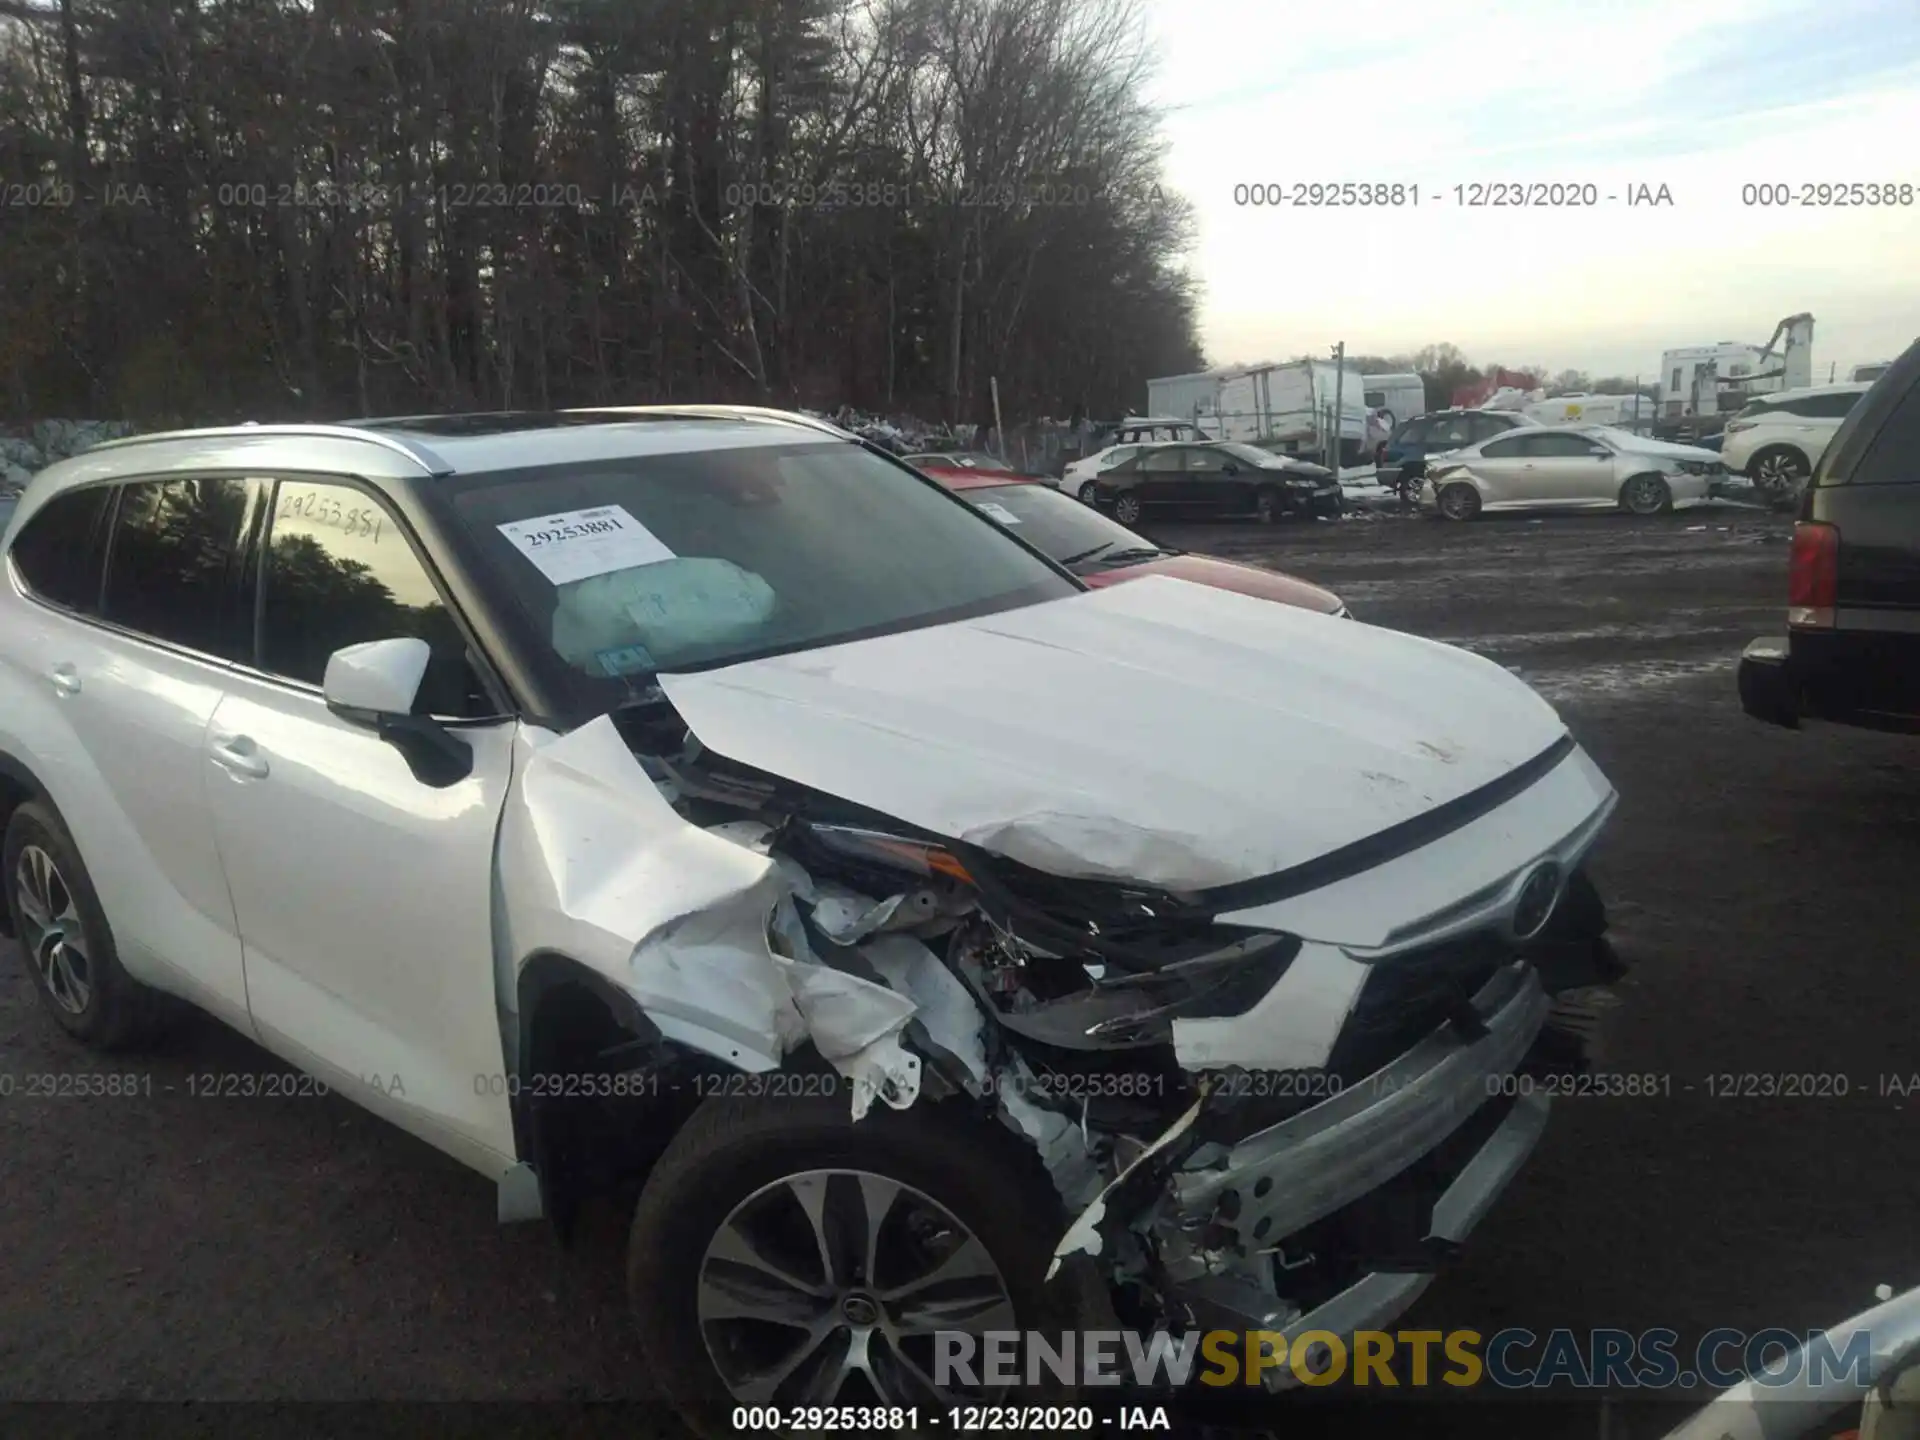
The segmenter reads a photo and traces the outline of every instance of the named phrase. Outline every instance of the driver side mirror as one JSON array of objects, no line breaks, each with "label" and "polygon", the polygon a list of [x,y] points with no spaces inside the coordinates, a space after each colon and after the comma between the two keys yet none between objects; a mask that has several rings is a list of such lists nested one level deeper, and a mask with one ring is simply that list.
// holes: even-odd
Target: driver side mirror
[{"label": "driver side mirror", "polygon": [[401,753],[416,781],[442,789],[467,777],[473,770],[472,749],[433,718],[412,714],[432,653],[429,643],[416,637],[396,637],[346,646],[330,654],[323,679],[323,696],[330,710],[345,720],[371,728]]},{"label": "driver side mirror", "polygon": [[1238,475],[1239,469],[1237,464],[1233,462],[1227,462],[1222,466],[1221,473],[1228,476]]}]

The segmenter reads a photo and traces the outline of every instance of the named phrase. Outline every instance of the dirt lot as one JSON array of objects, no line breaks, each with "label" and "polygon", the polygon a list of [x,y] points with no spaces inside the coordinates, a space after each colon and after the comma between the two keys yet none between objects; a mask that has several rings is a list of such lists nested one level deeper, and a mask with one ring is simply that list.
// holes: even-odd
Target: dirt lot
[{"label": "dirt lot", "polygon": [[[1515,667],[1557,704],[1619,788],[1623,802],[1595,861],[1622,951],[1637,962],[1601,1034],[1602,1069],[1665,1078],[1666,1096],[1564,1100],[1535,1159],[1412,1318],[1437,1326],[1671,1328],[1689,1339],[1714,1326],[1809,1328],[1865,1307],[1876,1284],[1920,1282],[1911,1220],[1920,1209],[1920,1139],[1910,1102],[1883,1093],[1883,1077],[1920,1073],[1920,992],[1904,978],[1920,913],[1920,768],[1911,742],[1839,731],[1776,732],[1745,720],[1734,697],[1732,663],[1745,640],[1780,623],[1787,524],[1749,511],[1717,510],[1642,522],[1612,517],[1490,521],[1467,527],[1392,518],[1276,527],[1158,527],[1167,542],[1287,569],[1333,586],[1364,619],[1468,645]],[[335,1098],[193,1099],[189,1075],[280,1067],[212,1022],[189,1028],[157,1055],[104,1067],[55,1036],[11,952],[0,956],[0,1069],[16,1082],[0,1113],[0,1394],[17,1399],[636,1401],[620,1433],[654,1429],[647,1378],[628,1335],[618,1277],[619,1221],[608,1216],[570,1253],[536,1227],[496,1228],[491,1189],[425,1147]],[[1475,1406],[1461,1434],[1597,1435],[1592,1407]],[[131,1098],[22,1099],[24,1077],[104,1068],[149,1078],[151,1093]],[[1744,1076],[1828,1076],[1825,1098],[1726,1098]]]}]

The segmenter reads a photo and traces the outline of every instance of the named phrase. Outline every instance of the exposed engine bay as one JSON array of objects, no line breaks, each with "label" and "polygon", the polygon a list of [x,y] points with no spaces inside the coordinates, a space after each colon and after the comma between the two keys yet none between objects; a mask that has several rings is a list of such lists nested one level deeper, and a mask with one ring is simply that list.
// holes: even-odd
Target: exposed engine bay
[{"label": "exposed engine bay", "polygon": [[[1520,878],[1522,897],[1468,893],[1465,902],[1537,903],[1538,875],[1555,877],[1537,933],[1518,941],[1454,905],[1432,941],[1358,959],[1336,944],[1221,918],[1255,909],[1260,897],[1057,876],[718,756],[697,739],[660,692],[533,752],[520,819],[509,814],[502,843],[537,844],[543,806],[564,798],[543,786],[538,766],[572,763],[574,780],[612,768],[612,730],[663,805],[633,822],[650,833],[603,843],[700,845],[721,870],[712,895],[686,897],[635,937],[617,977],[661,1034],[660,1051],[635,1060],[657,1066],[678,1053],[751,1071],[823,1063],[850,1081],[856,1120],[872,1105],[969,1104],[1033,1145],[1072,1220],[1056,1248],[1055,1269],[1094,1267],[1120,1316],[1143,1323],[1210,1321],[1282,1330],[1397,1311],[1448,1255],[1532,1147],[1546,1107],[1498,1077],[1581,1065],[1577,1016],[1556,1015],[1554,998],[1616,977],[1600,900],[1570,851]],[[1298,1064],[1270,1064],[1288,1024],[1303,1037]],[[539,905],[584,916],[559,884]],[[1565,842],[1584,850],[1598,819]]]}]

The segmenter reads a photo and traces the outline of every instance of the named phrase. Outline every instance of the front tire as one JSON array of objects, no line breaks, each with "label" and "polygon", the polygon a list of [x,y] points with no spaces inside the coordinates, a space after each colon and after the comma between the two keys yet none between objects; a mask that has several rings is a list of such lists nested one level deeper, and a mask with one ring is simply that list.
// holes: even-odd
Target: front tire
[{"label": "front tire", "polygon": [[0,845],[0,864],[14,933],[44,1008],[63,1030],[92,1049],[111,1053],[147,1042],[164,1030],[177,1009],[170,998],[134,980],[120,965],[110,928],[75,842],[52,806],[36,799],[14,809]]},{"label": "front tire", "polygon": [[1810,468],[1804,455],[1789,446],[1776,446],[1761,451],[1751,462],[1750,475],[1755,487],[1770,505],[1780,506],[1796,498],[1800,487],[1810,473]]},{"label": "front tire", "polygon": [[1255,517],[1260,524],[1270,525],[1275,523],[1281,518],[1285,508],[1284,498],[1280,491],[1272,487],[1263,487],[1255,496]]},{"label": "front tire", "polygon": [[1453,482],[1442,487],[1435,498],[1438,512],[1448,520],[1459,522],[1469,521],[1477,517],[1482,507],[1481,497],[1473,486],[1464,482]]},{"label": "front tire", "polygon": [[843,1085],[826,1095],[780,1100],[725,1098],[707,1101],[676,1135],[650,1176],[634,1214],[628,1262],[629,1291],[643,1350],[669,1401],[700,1435],[729,1435],[735,1405],[918,1405],[924,1410],[955,1402],[930,1388],[934,1375],[932,1331],[1045,1330],[1056,1304],[1042,1289],[1062,1208],[1036,1157],[1004,1128],[925,1102],[899,1112],[878,1106],[855,1123]]},{"label": "front tire", "polygon": [[1122,525],[1138,524],[1142,514],[1142,503],[1135,494],[1126,493],[1119,496],[1114,503],[1114,519]]},{"label": "front tire", "polygon": [[1621,489],[1620,504],[1628,513],[1642,517],[1668,513],[1672,508],[1673,500],[1670,488],[1665,480],[1658,475],[1647,474],[1630,477]]}]

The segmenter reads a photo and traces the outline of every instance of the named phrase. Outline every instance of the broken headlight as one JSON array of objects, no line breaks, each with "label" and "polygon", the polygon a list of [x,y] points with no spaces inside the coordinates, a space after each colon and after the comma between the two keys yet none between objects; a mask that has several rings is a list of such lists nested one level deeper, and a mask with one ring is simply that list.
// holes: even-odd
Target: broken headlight
[{"label": "broken headlight", "polygon": [[1170,1044],[1175,1019],[1223,1018],[1242,1014],[1265,996],[1301,948],[1297,937],[1267,932],[1242,932],[1210,953],[1172,962],[1152,971],[1111,973],[1106,966],[1034,950],[989,923],[971,925],[955,938],[953,955],[961,970],[989,1000],[1004,1028],[1026,1039],[1067,1050],[1102,1051]]}]

